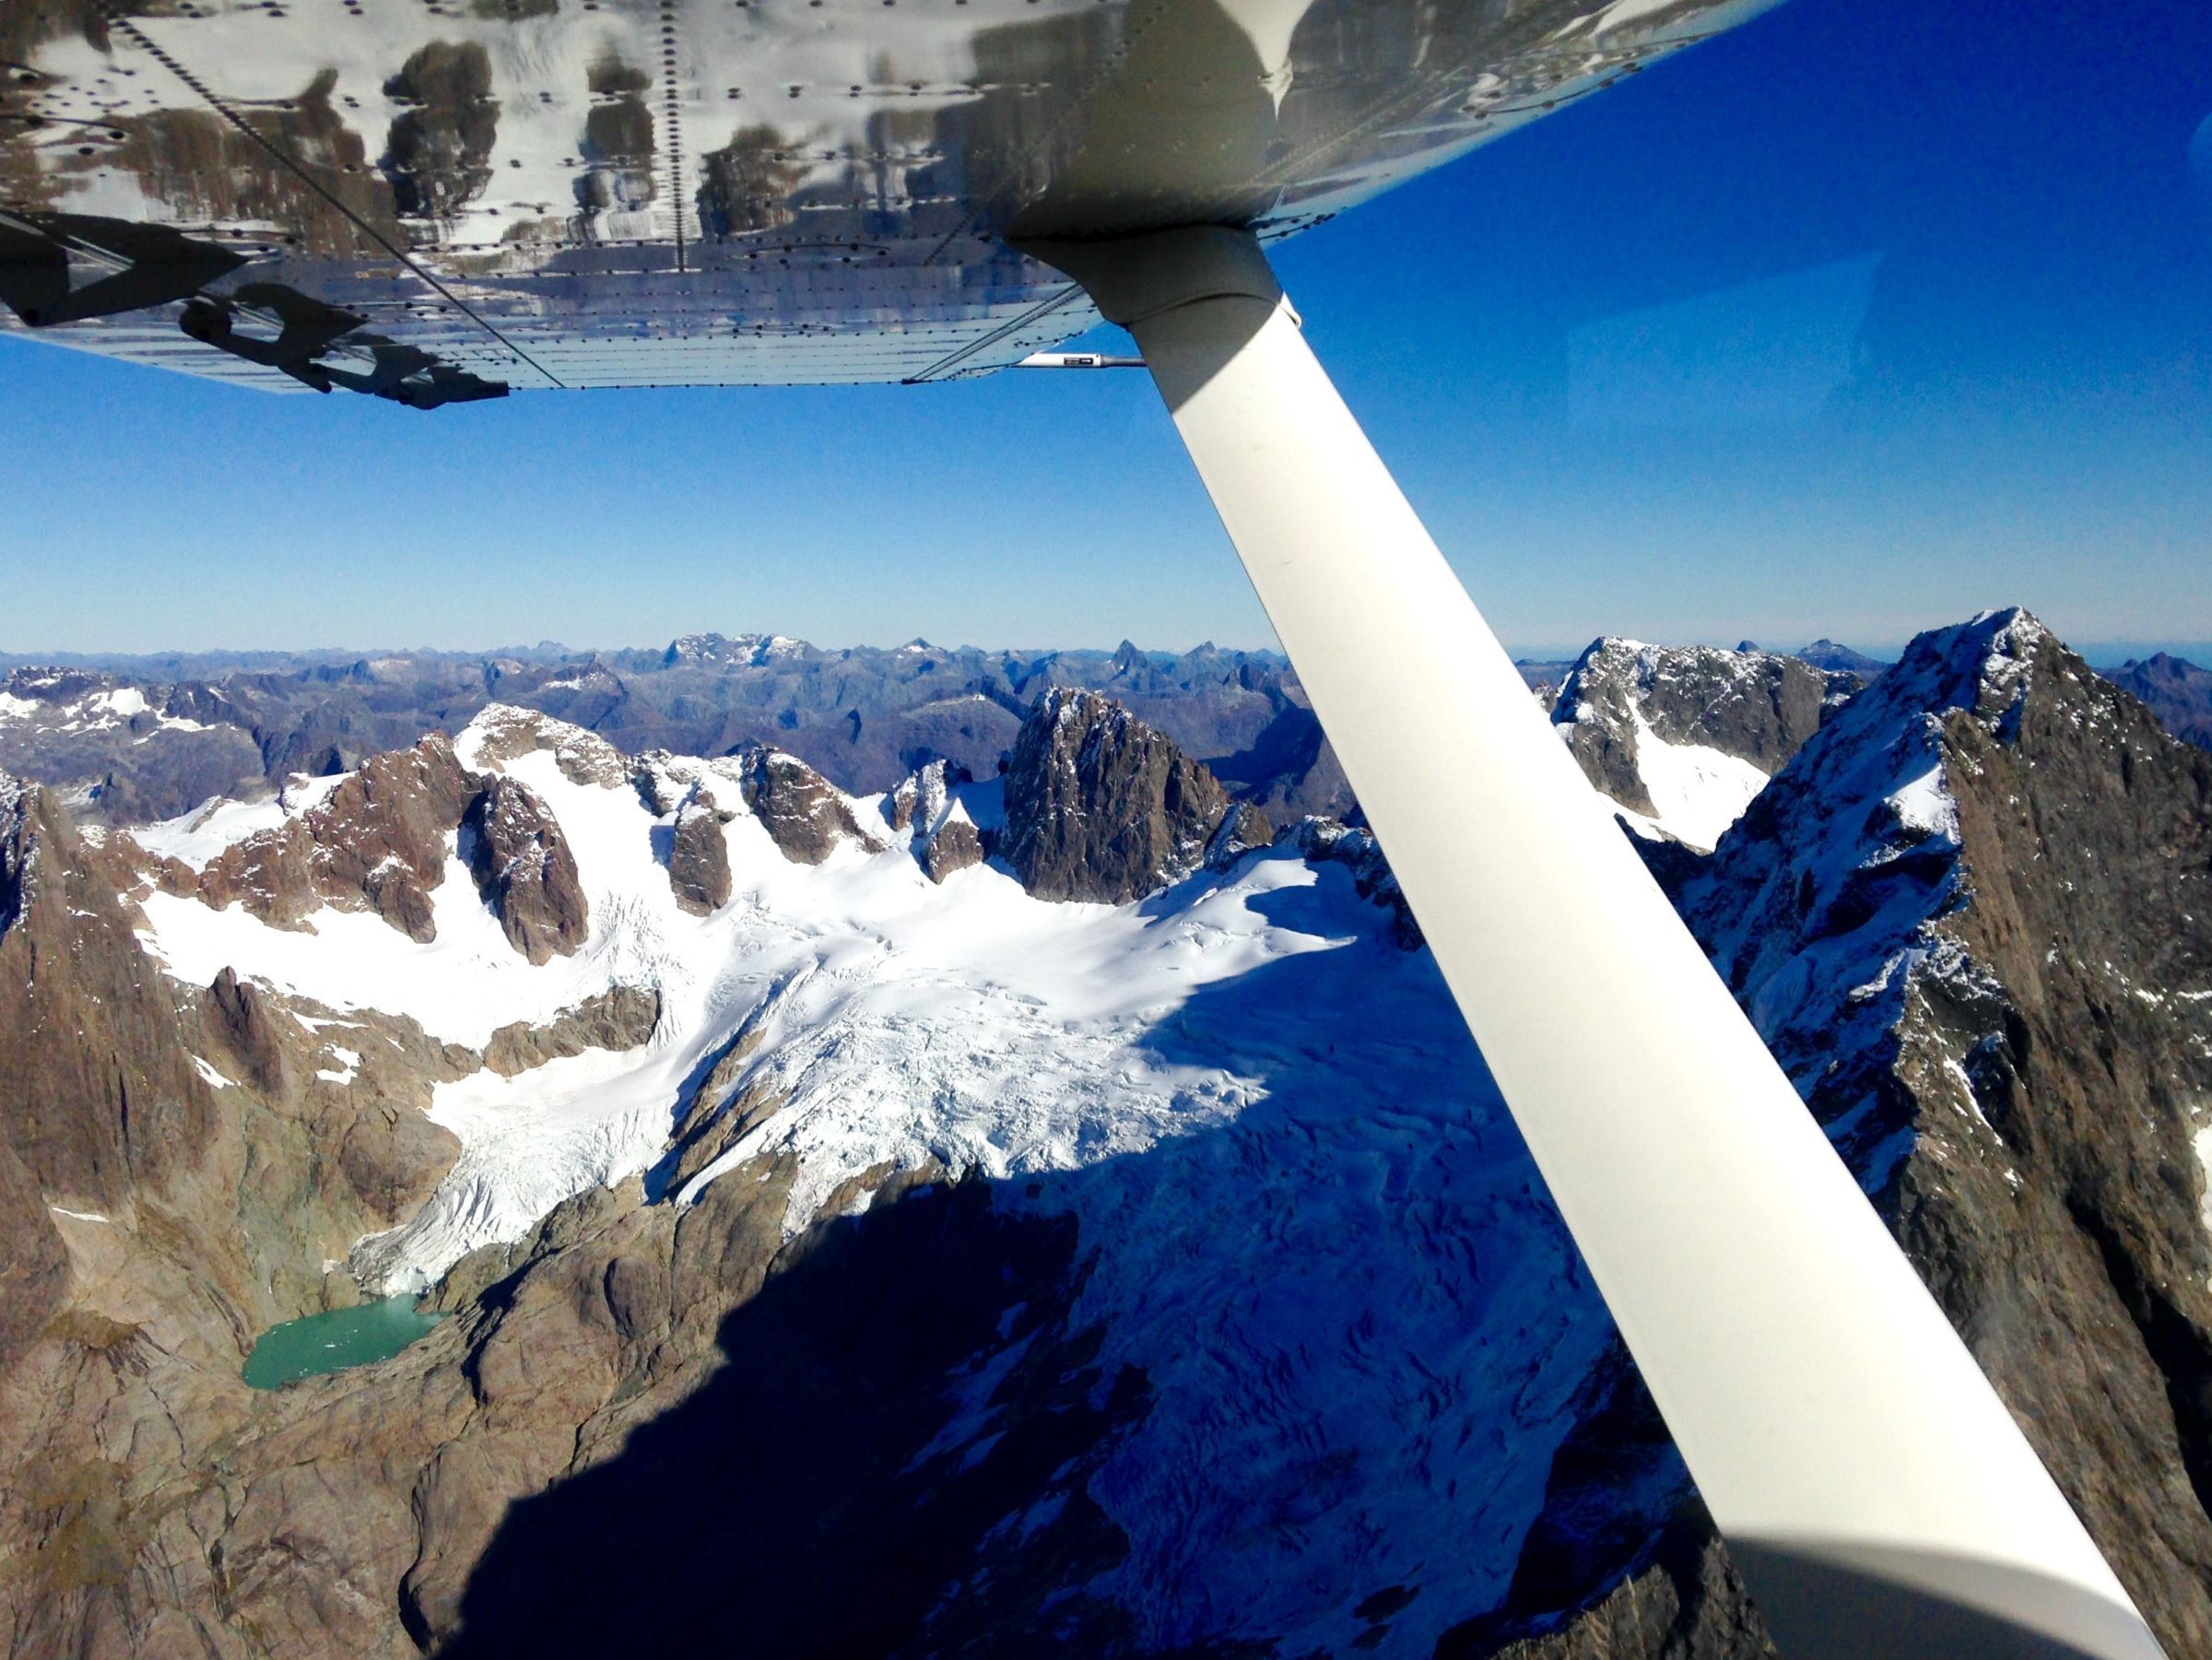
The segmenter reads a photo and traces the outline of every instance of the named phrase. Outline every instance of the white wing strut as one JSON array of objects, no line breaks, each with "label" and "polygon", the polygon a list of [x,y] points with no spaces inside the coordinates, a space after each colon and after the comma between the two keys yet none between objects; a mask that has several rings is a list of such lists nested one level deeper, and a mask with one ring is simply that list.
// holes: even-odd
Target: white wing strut
[{"label": "white wing strut", "polygon": [[1086,286],[1108,318],[1129,326],[1492,1072],[1778,1643],[1788,1656],[2158,1656],[2159,1647],[2060,1492],[1773,1060],[1584,779],[1307,347],[1254,240],[1242,231],[1200,228],[1124,241],[1032,247]]}]

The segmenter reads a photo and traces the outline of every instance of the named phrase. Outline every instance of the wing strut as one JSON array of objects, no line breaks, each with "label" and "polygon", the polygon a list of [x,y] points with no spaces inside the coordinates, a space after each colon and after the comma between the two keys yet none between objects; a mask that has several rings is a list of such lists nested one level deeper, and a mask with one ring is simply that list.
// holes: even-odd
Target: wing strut
[{"label": "wing strut", "polygon": [[1511,663],[1310,351],[1255,241],[1243,231],[1205,227],[1114,241],[1030,246],[1088,288],[1104,315],[1130,330],[1510,1107],[1782,1651],[1792,1659],[1956,1655],[2147,1660],[2160,1649],[2084,1529],[1788,1081],[1545,720]]}]

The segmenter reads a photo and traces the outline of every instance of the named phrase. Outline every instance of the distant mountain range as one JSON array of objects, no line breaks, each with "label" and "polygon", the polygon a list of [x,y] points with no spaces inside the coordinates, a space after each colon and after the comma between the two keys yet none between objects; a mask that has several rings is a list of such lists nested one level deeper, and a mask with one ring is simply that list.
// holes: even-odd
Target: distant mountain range
[{"label": "distant mountain range", "polygon": [[2212,748],[2212,672],[2183,659],[2160,653],[2146,660],[2130,660],[2106,677],[2153,709],[2171,732],[2201,747]]},{"label": "distant mountain range", "polygon": [[[766,743],[801,758],[841,790],[880,793],[932,758],[991,777],[1037,697],[1059,688],[1101,690],[1205,764],[1236,797],[1276,814],[1344,815],[1353,799],[1293,674],[1279,654],[1201,647],[1178,654],[1143,651],[1126,641],[1117,650],[1021,653],[936,648],[918,640],[900,647],[824,650],[784,636],[685,636],[658,650],[575,653],[555,645],[479,655],[420,652],[335,657],[271,653],[171,655],[15,666],[0,682],[0,767],[55,788],[88,821],[131,825],[173,817],[213,796],[271,794],[295,773],[322,776],[437,731],[453,732],[494,701],[536,710],[598,734],[629,754],[657,748],[708,756]],[[2163,655],[2116,672],[2116,679],[2192,742],[2212,742],[2212,674]],[[1857,684],[1881,672],[1881,662],[1823,639],[1793,653],[1668,647],[1683,661],[1795,662]],[[1547,702],[1590,658],[1524,661],[1523,676]],[[1594,733],[1576,740],[1587,764],[1618,765],[1590,751]]]},{"label": "distant mountain range", "polygon": [[[1252,654],[819,653],[794,641],[695,637],[641,665],[406,658],[154,683],[76,669],[18,671],[0,704],[8,753],[47,758],[78,803],[0,770],[0,1612],[13,1654],[323,1656],[748,1651],[783,1655],[1384,1656],[1386,1660],[1752,1660],[1773,1652],[1353,804],[1311,812],[1330,774],[1281,662]],[[1786,654],[1598,641],[1536,694],[2174,1654],[2212,1653],[2212,1279],[2201,1109],[2212,1082],[2212,761],[2018,610],[1924,634],[1877,675]],[[418,1288],[449,1318],[395,1357],[266,1393],[240,1378],[254,1336],[279,1321]],[[230,756],[243,784],[124,830],[123,817]],[[847,789],[766,726],[892,776]],[[1144,710],[1180,711],[1243,775],[1211,769]]]},{"label": "distant mountain range", "polygon": [[435,731],[453,732],[494,701],[531,708],[596,732],[629,753],[658,748],[705,756],[768,741],[806,760],[841,788],[879,792],[933,757],[992,776],[1037,697],[1058,687],[1104,690],[1213,766],[1224,781],[1258,802],[1322,812],[1343,804],[1343,785],[1285,661],[1272,653],[1223,652],[1208,645],[1174,656],[1137,650],[1023,653],[909,645],[827,651],[785,637],[696,634],[656,651],[525,656],[397,653],[276,667],[179,659],[174,678],[143,667],[19,666],[0,682],[0,765],[53,785],[96,818],[122,824],[173,816],[210,796],[274,789],[292,773],[326,774]]}]

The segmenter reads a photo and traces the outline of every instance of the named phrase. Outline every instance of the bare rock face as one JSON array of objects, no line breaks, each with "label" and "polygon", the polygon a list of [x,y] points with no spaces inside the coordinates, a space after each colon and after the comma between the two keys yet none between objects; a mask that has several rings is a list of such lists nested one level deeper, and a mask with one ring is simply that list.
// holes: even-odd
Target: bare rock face
[{"label": "bare rock face", "polygon": [[784,1096],[771,1083],[742,1084],[749,1063],[759,1046],[765,1026],[789,980],[773,988],[719,1052],[683,1104],[665,1154],[653,1174],[658,1191],[681,1187],[783,1105]]},{"label": "bare rock face", "polygon": [[210,1195],[245,1240],[253,1277],[278,1314],[353,1301],[359,1293],[348,1275],[328,1269],[361,1235],[402,1222],[429,1197],[460,1153],[455,1136],[426,1117],[435,1084],[466,1076],[479,1065],[474,1051],[431,1039],[410,1019],[370,1011],[337,1011],[271,990],[225,970],[205,992],[180,992],[181,1030],[218,1110],[218,1150],[236,1137],[251,1174],[233,1195]]},{"label": "bare rock face", "polygon": [[1272,845],[1276,830],[1265,814],[1248,804],[1237,803],[1224,814],[1208,844],[1204,862],[1208,869],[1227,870],[1247,853],[1265,850]]},{"label": "bare rock face", "polygon": [[785,856],[808,865],[820,865],[842,841],[852,841],[872,852],[883,851],[883,843],[864,831],[843,797],[818,773],[794,756],[771,748],[754,748],[736,759],[741,760],[744,799]]},{"label": "bare rock face", "polygon": [[728,901],[734,889],[724,828],[733,816],[720,808],[712,794],[701,786],[678,807],[670,844],[668,872],[677,905],[690,914],[706,916]]},{"label": "bare rock face", "polygon": [[[138,1559],[178,1515],[162,1496],[180,1467],[252,1427],[256,1404],[237,1373],[253,1332],[325,1304],[324,1259],[419,1204],[452,1163],[458,1144],[421,1116],[430,1080],[474,1065],[383,1017],[300,1016],[275,996],[228,973],[204,994],[174,984],[144,952],[103,865],[50,796],[0,781],[0,1616],[18,1652],[156,1653],[201,1623],[158,1586],[164,1574]],[[317,1505],[342,1506],[345,1482],[299,1483],[282,1507],[308,1524]],[[186,1577],[219,1601],[225,1573],[220,1556],[196,1560]],[[202,1653],[249,1653],[241,1632],[188,1641]],[[386,1653],[387,1633],[371,1630],[336,1646],[359,1654]],[[282,1608],[252,1645],[261,1651],[300,1616]],[[350,1043],[347,1086],[337,1085],[338,1043]]]},{"label": "bare rock face", "polygon": [[[377,1015],[344,1019],[320,1008],[312,1026],[265,991],[227,971],[205,991],[177,985],[144,953],[101,859],[48,795],[0,785],[0,1227],[9,1242],[6,1273],[18,1292],[0,1313],[0,1337],[37,1337],[52,1276],[56,1221],[72,1247],[99,1242],[102,1261],[128,1265],[147,1250],[196,1288],[170,1301],[202,1309],[196,1341],[226,1348],[271,1320],[321,1306],[327,1290],[321,1263],[422,1201],[452,1163],[459,1144],[423,1117],[431,1081],[472,1069],[475,1056],[430,1043],[409,1023]],[[355,1044],[344,1073],[332,1045]],[[66,1332],[37,1339],[66,1348]]]},{"label": "bare rock face", "polygon": [[267,996],[252,982],[241,982],[232,969],[226,967],[208,989],[203,1018],[215,1054],[208,1058],[221,1068],[234,1069],[236,1077],[266,1095],[284,1097],[297,1091],[298,1073],[280,1033]]},{"label": "bare rock face", "polygon": [[1171,740],[1100,694],[1058,688],[1037,701],[1016,743],[1006,781],[1006,830],[999,850],[1030,892],[1041,898],[1123,903],[1143,896],[1195,870],[1230,804],[1227,794],[1206,767],[1185,756]]},{"label": "bare rock face", "polygon": [[1771,776],[1814,734],[1830,711],[1863,684],[1856,676],[1818,670],[1794,657],[1750,650],[1727,651],[1710,647],[1663,647],[1607,637],[1593,643],[1571,669],[1551,707],[1571,749],[1594,785],[1620,805],[1646,814],[1654,811],[1636,751],[1641,732],[1669,744],[1695,744],[1746,760]]},{"label": "bare rock face", "polygon": [[142,954],[114,889],[50,792],[0,777],[0,1128],[24,1168],[54,1202],[93,1212],[127,1207],[138,1186],[163,1188],[194,1162],[211,1127],[207,1092],[177,1039],[178,1013],[167,981]]},{"label": "bare rock face", "polygon": [[1473,1660],[1477,1656],[1494,1656],[1496,1660],[1626,1660],[1632,1655],[1660,1660],[1773,1660],[1777,1654],[1709,1521],[1688,1520],[1660,1536],[1648,1566],[1618,1584],[1597,1605],[1569,1624],[1541,1635],[1514,1639],[1494,1647],[1448,1633],[1437,1649],[1438,1660]]},{"label": "bare rock face", "polygon": [[952,873],[982,864],[986,856],[980,831],[967,819],[952,819],[942,825],[921,843],[921,855],[924,871],[933,882],[942,884]]},{"label": "bare rock face", "polygon": [[590,1049],[627,1052],[648,1042],[660,1018],[660,994],[649,988],[618,984],[562,1012],[551,1021],[538,1025],[519,1021],[496,1030],[484,1051],[484,1065],[498,1075],[512,1077],[558,1058],[571,1057]]},{"label": "bare rock face", "polygon": [[500,919],[509,942],[536,965],[557,955],[574,955],[589,934],[589,907],[572,852],[550,809],[529,787],[512,777],[496,776],[468,807],[465,827],[470,835],[469,862],[480,891]]},{"label": "bare rock face", "polygon": [[931,762],[902,782],[887,799],[886,815],[893,831],[909,837],[917,858],[933,882],[941,884],[953,872],[981,864],[987,855],[981,831],[952,793],[957,786],[973,782],[966,771],[941,759]]},{"label": "bare rock face", "polygon": [[235,901],[277,926],[293,926],[324,904],[347,910],[370,910],[418,942],[436,936],[429,894],[442,880],[449,837],[477,793],[477,783],[459,762],[450,740],[434,734],[407,749],[378,756],[336,785],[324,799],[276,829],[237,842],[213,860],[197,878],[200,896],[217,908]]},{"label": "bare rock face", "polygon": [[[59,1305],[69,1279],[66,1253],[37,1178],[18,1149],[18,1141],[29,1142],[35,1159],[59,1127],[44,1124],[50,1110],[30,1094],[14,1059],[38,1017],[37,1010],[16,1005],[13,988],[20,983],[24,1003],[29,1002],[29,960],[34,953],[23,931],[39,897],[38,842],[32,817],[46,818],[52,809],[29,789],[0,772],[0,965],[12,956],[24,961],[0,970],[7,975],[7,1003],[0,1006],[0,1039],[11,1058],[5,1081],[0,1081],[0,1366],[9,1362]],[[112,1144],[100,1149],[114,1158]]]}]

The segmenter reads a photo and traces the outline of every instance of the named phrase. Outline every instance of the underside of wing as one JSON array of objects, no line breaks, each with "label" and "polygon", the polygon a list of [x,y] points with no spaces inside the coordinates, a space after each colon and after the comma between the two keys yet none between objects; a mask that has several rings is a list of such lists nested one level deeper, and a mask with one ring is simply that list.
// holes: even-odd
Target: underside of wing
[{"label": "underside of wing", "polygon": [[0,325],[76,347],[273,389],[364,392],[422,407],[535,388],[938,380],[1002,369],[1097,322],[1086,295],[1012,243],[1220,223],[1278,241],[1760,9],[1760,0],[0,0]]}]

